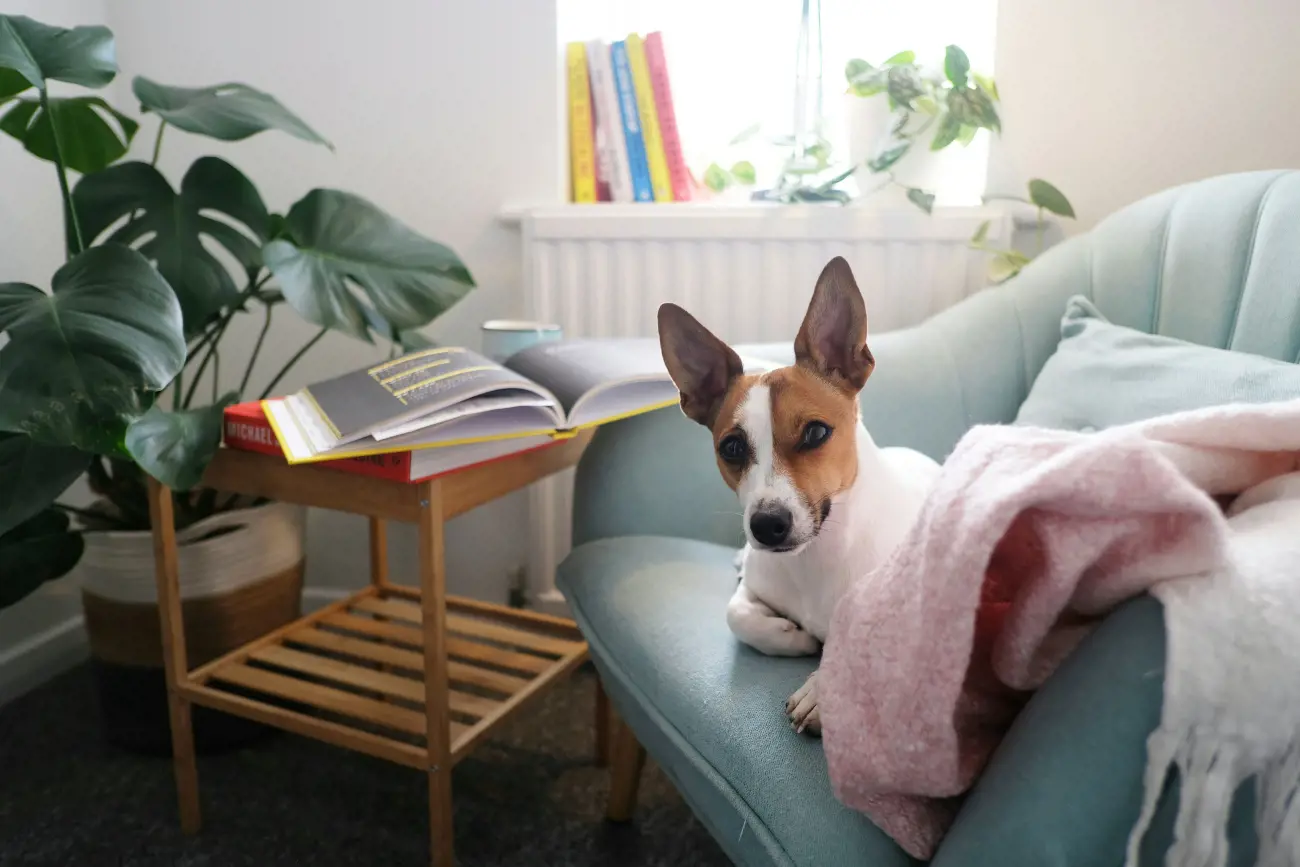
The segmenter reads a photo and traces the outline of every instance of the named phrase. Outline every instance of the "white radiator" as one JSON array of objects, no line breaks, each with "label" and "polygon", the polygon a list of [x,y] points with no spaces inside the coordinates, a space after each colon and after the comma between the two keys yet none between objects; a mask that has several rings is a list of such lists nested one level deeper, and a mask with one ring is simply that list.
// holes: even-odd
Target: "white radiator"
[{"label": "white radiator", "polygon": [[[848,260],[866,299],[871,334],[916,324],[986,285],[987,256],[967,247],[970,237],[984,220],[991,220],[988,243],[1004,247],[1011,239],[1012,219],[1006,211],[974,208],[941,210],[929,216],[914,210],[885,210],[868,207],[823,207],[599,204],[523,210],[507,216],[521,225],[525,308],[527,318],[562,324],[566,337],[655,336],[656,308],[667,300],[683,306],[723,339],[733,343],[793,341],[818,274],[829,259],[840,254]],[[568,553],[571,528],[572,471],[535,485],[530,493],[529,596],[534,605],[551,609],[564,606],[553,582],[554,567]]]}]

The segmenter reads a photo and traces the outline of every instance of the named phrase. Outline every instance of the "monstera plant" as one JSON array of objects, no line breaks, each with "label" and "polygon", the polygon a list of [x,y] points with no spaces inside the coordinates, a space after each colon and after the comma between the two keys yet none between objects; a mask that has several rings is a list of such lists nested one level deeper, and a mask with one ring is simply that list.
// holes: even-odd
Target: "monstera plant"
[{"label": "monstera plant", "polygon": [[[229,83],[200,88],[171,87],[137,76],[132,87],[145,123],[156,125],[150,162],[125,161],[139,123],[94,94],[51,95],[52,80],[96,91],[118,74],[113,34],[106,27],[53,28],[25,17],[0,15],[0,129],[34,157],[49,163],[63,203],[67,256],[45,289],[21,283],[0,283],[0,607],[14,603],[45,581],[67,573],[81,557],[83,529],[147,530],[146,473],[175,489],[177,523],[184,526],[232,505],[198,484],[220,440],[222,409],[236,400],[252,398],[248,386],[277,309],[287,308],[320,328],[270,380],[260,396],[268,395],[292,366],[332,330],[395,349],[421,345],[419,331],[475,286],[466,267],[451,249],[418,234],[358,195],[331,189],[312,189],[282,214],[269,211],[253,182],[231,163],[210,155],[196,160],[175,186],[156,166],[168,129],[230,142],[275,130],[315,146],[331,145],[272,96],[243,84]],[[261,330],[235,389],[217,391],[223,339],[236,318],[261,316]],[[76,509],[57,501],[84,473],[98,500],[90,509]]]}]

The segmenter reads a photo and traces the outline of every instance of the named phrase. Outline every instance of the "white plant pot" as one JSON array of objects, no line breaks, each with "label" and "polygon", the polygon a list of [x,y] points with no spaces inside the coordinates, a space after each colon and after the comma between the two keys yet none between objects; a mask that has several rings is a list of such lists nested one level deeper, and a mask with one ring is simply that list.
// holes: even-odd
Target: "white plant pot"
[{"label": "white plant pot", "polygon": [[[305,509],[299,506],[276,503],[214,515],[177,533],[179,584],[188,667],[193,669],[296,619],[300,615],[304,564]],[[89,532],[84,535],[85,551],[76,571],[82,590],[82,604],[104,731],[108,741],[132,751],[167,755],[170,741],[152,532]],[[195,747],[202,754],[246,744],[270,731],[255,723],[197,706],[193,711]]]},{"label": "white plant pot", "polygon": [[[280,502],[270,504],[215,514],[176,533],[181,600],[186,601],[229,594],[302,563],[304,551],[305,508]],[[127,604],[157,604],[157,591],[152,533],[108,531],[85,533],[85,551],[77,568],[82,589],[101,598]]]},{"label": "white plant pot", "polygon": [[[954,144],[936,153],[929,149],[933,129],[926,131],[893,167],[892,172],[898,184],[934,192],[941,204],[949,201],[962,181],[970,159],[966,149]],[[843,96],[849,156],[855,165],[862,165],[873,156],[888,137],[893,120],[884,94],[863,98],[848,93]],[[897,185],[884,186],[876,192],[870,192],[884,180],[862,167],[854,176],[862,195],[856,202],[865,206],[895,205],[906,200],[906,192]]]}]

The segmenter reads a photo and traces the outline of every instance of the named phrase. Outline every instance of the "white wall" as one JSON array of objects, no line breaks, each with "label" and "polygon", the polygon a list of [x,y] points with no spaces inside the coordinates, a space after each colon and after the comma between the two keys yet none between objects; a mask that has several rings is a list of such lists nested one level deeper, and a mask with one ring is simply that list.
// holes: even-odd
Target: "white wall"
[{"label": "white wall", "polygon": [[1022,189],[1026,178],[1040,176],[1058,185],[1072,199],[1080,220],[1066,223],[1067,232],[1082,231],[1121,206],[1170,186],[1232,171],[1300,167],[1300,120],[1295,111],[1300,90],[1295,74],[1296,34],[1300,32],[1300,4],[1293,0],[1263,0],[1234,4],[1218,0],[999,0],[996,66],[1006,128],[993,156],[990,179],[993,190]]},{"label": "white wall", "polygon": [[[480,286],[429,331],[435,339],[476,344],[481,320],[521,314],[518,232],[496,223],[496,212],[506,201],[558,202],[562,193],[555,6],[548,0],[370,0],[208,0],[180,3],[169,0],[0,0],[0,10],[63,25],[104,21],[115,30],[122,73],[110,97],[120,109],[137,113],[128,82],[137,73],[168,84],[198,86],[234,80],[271,92],[335,144],[334,152],[274,132],[229,145],[168,130],[160,166],[175,184],[194,158],[211,152],[231,161],[256,183],[271,208],[282,212],[314,186],[337,187],[367,197],[419,231],[452,246],[465,260]],[[9,138],[0,136],[0,280],[23,279],[45,287],[60,258],[58,194],[52,167],[28,157]],[[447,533],[451,591],[504,600],[507,572],[526,560],[526,502],[521,494],[453,521]],[[318,513],[309,531],[309,584],[339,588],[365,582],[364,520]],[[382,351],[342,336],[330,336],[280,386],[287,389],[367,364]],[[281,309],[252,385],[258,392],[277,368],[316,330]],[[236,357],[246,354],[261,323],[260,314],[228,335],[223,385],[237,385]],[[394,532],[393,569],[414,570],[414,534]],[[49,617],[38,597],[6,613],[9,623],[33,624]],[[156,125],[144,118],[136,143],[135,155],[148,160]],[[0,651],[14,631],[0,622]]]},{"label": "white wall", "polygon": [[[173,85],[203,85],[236,79],[272,93],[334,144],[334,151],[273,132],[228,145],[168,130],[160,166],[176,183],[194,158],[211,152],[230,160],[257,184],[270,209],[282,212],[314,186],[337,187],[367,197],[420,232],[450,245],[463,257],[480,286],[429,330],[436,340],[477,344],[477,325],[484,319],[521,312],[518,235],[495,222],[499,207],[509,200],[558,201],[560,122],[556,111],[558,80],[553,3],[527,0],[477,0],[466,4],[426,0],[232,0],[116,2],[109,3],[125,78],[140,74]],[[519,494],[456,520],[448,529],[449,582],[453,591],[504,601],[508,571],[525,562],[525,497]],[[315,512],[309,531],[308,584],[341,588],[363,582],[367,559],[363,518]],[[285,390],[368,364],[383,350],[333,334],[309,354],[279,386]],[[281,310],[252,384],[258,390],[316,329]],[[254,314],[228,339],[227,359],[247,356],[262,320]],[[413,533],[397,531],[392,566],[413,576],[415,548]],[[145,121],[135,149],[146,158],[152,146],[153,121]],[[223,372],[223,385],[237,385],[235,363]]]}]

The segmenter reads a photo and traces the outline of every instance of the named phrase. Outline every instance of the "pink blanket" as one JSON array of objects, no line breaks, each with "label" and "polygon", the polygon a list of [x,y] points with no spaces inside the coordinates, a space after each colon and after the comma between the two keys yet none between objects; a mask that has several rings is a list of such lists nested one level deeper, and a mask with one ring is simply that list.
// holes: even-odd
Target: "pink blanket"
[{"label": "pink blanket", "polygon": [[1171,416],[1094,434],[999,426],[976,427],[957,445],[912,530],[887,563],[848,590],[836,610],[818,678],[825,750],[836,797],[866,814],[915,858],[930,858],[958,808],[955,797],[969,789],[1020,708],[1095,624],[1118,604],[1165,581],[1214,569],[1225,561],[1229,530],[1216,496],[1231,495],[1300,467],[1300,400],[1259,406],[1232,406]]}]

